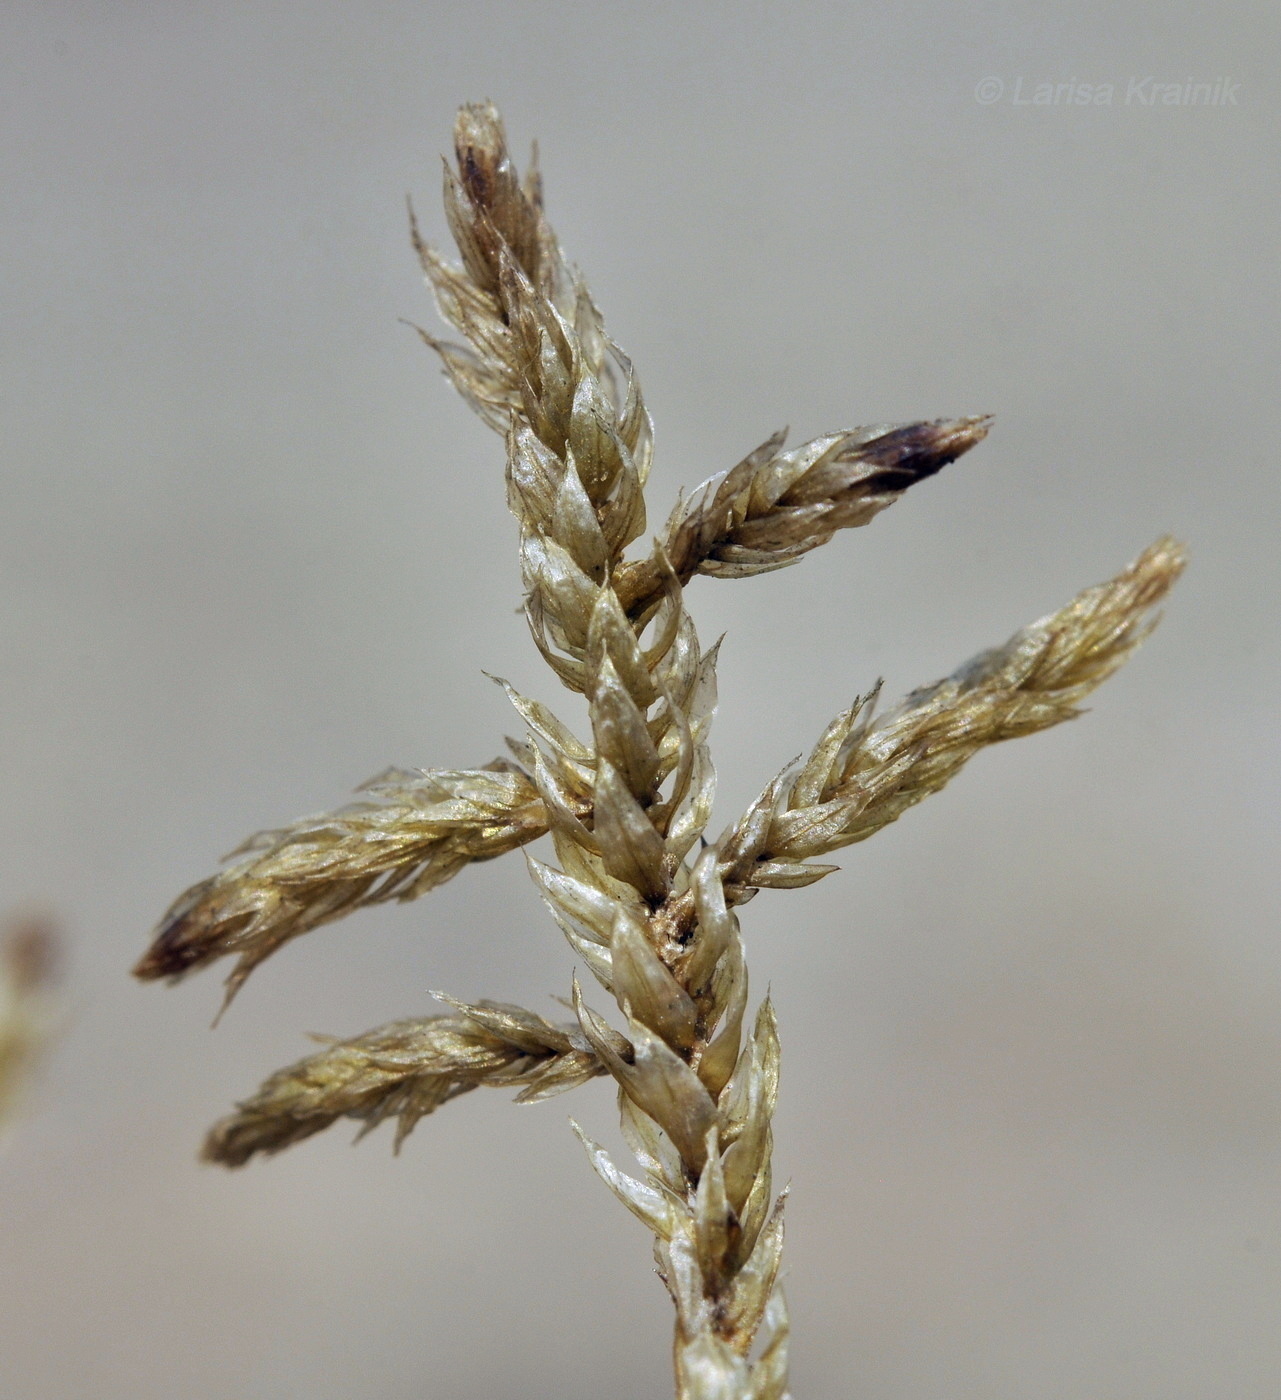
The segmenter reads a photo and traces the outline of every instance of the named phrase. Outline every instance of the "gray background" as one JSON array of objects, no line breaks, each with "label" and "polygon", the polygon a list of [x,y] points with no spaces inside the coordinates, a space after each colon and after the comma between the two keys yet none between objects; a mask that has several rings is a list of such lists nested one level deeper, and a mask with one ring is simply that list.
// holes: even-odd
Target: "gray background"
[{"label": "gray background", "polygon": [[[260,971],[214,1035],[218,971],[166,991],[126,976],[164,905],[249,831],[331,805],[386,763],[461,766],[487,761],[516,722],[481,667],[558,700],[524,633],[499,443],[455,400],[402,318],[432,320],[406,241],[406,190],[439,240],[438,165],[458,102],[492,95],[519,151],[540,138],[553,220],[639,369],[659,431],[651,513],[789,421],[796,440],[859,423],[993,411],[990,441],[878,520],[779,576],[690,588],[703,638],[727,631],[717,732],[721,825],[856,692],[883,675],[891,695],[933,678],[1115,570],[1163,529],[1189,539],[1195,559],[1156,638],[1078,724],[994,752],[808,892],[763,895],[744,915],[756,989],[775,995],[786,1053],[776,1165],[793,1183],[789,1253],[797,1396],[875,1400],[1271,1400],[1281,1389],[1281,952],[1275,925],[1277,791],[1277,19],[1273,5],[760,5],[8,3],[0,11],[3,203],[0,884],[5,906],[53,908],[69,940],[64,1033],[23,1129],[0,1161],[0,1392],[6,1400],[474,1400],[668,1394],[669,1304],[649,1270],[647,1238],[592,1176],[565,1118],[615,1141],[607,1086],[527,1110],[481,1092],[424,1122],[395,1161],[385,1131],[352,1150],[342,1129],[236,1175],[194,1164],[202,1128],[320,1030],[348,1034],[433,1007],[427,987],[554,1008],[572,960],[514,858],[472,870],[420,904],[368,913],[293,944]],[[1126,106],[1130,77],[1237,81],[1235,107]],[[1016,78],[1118,84],[1112,107],[1014,106]],[[974,99],[987,76],[1007,85],[997,104]]]}]

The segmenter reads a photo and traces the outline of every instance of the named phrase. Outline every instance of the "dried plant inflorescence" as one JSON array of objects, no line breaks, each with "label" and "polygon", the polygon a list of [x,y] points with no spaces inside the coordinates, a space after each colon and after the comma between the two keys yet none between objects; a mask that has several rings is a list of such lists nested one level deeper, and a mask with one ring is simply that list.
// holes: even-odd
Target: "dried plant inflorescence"
[{"label": "dried plant inflorescence", "polygon": [[34,917],[16,920],[0,931],[0,1131],[11,1117],[25,1083],[49,1036],[51,1025],[50,989],[56,957],[56,938],[48,921]]},{"label": "dried plant inflorescence", "polygon": [[544,705],[503,685],[529,732],[506,759],[472,770],[389,771],[354,805],[251,838],[237,863],[190,889],[170,908],[136,974],[169,980],[233,954],[228,996],[283,942],[372,902],[416,897],[477,862],[551,834],[554,863],[528,858],[533,879],[581,962],[617,1005],[616,1026],[591,1006],[573,979],[574,1024],[560,1027],[516,1006],[451,1002],[455,1014],[400,1022],[326,1048],[275,1075],[209,1134],[205,1157],[233,1166],[286,1147],[345,1117],[369,1127],[398,1118],[397,1145],[425,1113],[481,1084],[516,1088],[527,1103],[605,1074],[618,1081],[623,1133],[641,1166],[638,1178],[623,1174],[591,1138],[582,1137],[597,1173],[654,1234],[659,1271],[676,1305],[675,1380],[682,1400],[773,1399],[787,1394],[787,1316],[778,1283],[784,1198],[773,1194],[770,1159],[780,1046],[768,996],[750,1018],[747,969],[735,909],[760,889],[804,886],[837,869],[822,857],[871,835],[946,783],[979,748],[1075,717],[1081,699],[1130,656],[1184,563],[1179,545],[1162,539],[1120,573],[877,719],[874,692],[836,716],[802,765],[784,770],[715,844],[705,838],[716,780],[707,741],[715,702],[716,647],[704,651],[685,605],[685,587],[695,576],[741,577],[787,566],[843,529],[861,525],[984,437],[990,420],[974,417],[836,433],[788,451],[778,434],[676,506],[648,552],[628,561],[623,553],[643,535],[652,428],[631,363],[607,335],[598,309],[546,223],[539,174],[516,175],[496,110],[484,103],[459,112],[455,169],[445,167],[445,210],[462,262],[450,263],[411,231],[441,314],[467,344],[424,336],[460,394],[506,440],[508,501],[519,523],[526,614],[535,645],[562,683],[588,700],[591,734],[576,736]]}]

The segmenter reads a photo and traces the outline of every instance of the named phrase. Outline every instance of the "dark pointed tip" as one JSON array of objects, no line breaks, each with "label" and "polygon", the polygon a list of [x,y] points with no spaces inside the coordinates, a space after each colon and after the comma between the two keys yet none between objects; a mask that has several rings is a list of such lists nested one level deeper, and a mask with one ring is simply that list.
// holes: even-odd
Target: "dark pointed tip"
[{"label": "dark pointed tip", "polygon": [[233,1117],[216,1123],[210,1130],[202,1143],[198,1158],[199,1162],[231,1169],[240,1168],[247,1164],[254,1152],[253,1144],[247,1146],[238,1141],[235,1131],[237,1120]]},{"label": "dark pointed tip", "polygon": [[472,201],[480,209],[487,208],[493,198],[497,183],[498,171],[507,159],[506,140],[501,118],[493,104],[486,102],[466,105],[459,109],[455,125],[455,152],[460,179]]},{"label": "dark pointed tip", "polygon": [[180,975],[182,968],[173,966],[169,959],[152,947],[133,967],[132,975],[140,981],[154,981]]},{"label": "dark pointed tip", "polygon": [[994,420],[990,414],[955,419],[943,419],[912,424],[890,430],[863,448],[867,459],[876,464],[875,474],[865,483],[880,491],[901,491],[935,474],[985,438]]},{"label": "dark pointed tip", "polygon": [[208,960],[208,949],[201,943],[188,938],[189,928],[188,921],[179,919],[162,926],[152,944],[132,969],[133,976],[144,981],[178,978]]}]

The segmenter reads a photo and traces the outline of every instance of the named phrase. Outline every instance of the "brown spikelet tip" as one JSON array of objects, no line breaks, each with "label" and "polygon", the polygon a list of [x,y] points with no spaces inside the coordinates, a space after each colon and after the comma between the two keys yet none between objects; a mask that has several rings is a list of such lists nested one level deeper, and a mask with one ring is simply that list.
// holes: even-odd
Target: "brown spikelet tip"
[{"label": "brown spikelet tip", "polygon": [[278,1121],[250,1116],[233,1114],[215,1124],[205,1136],[198,1159],[205,1163],[234,1168],[246,1166],[256,1154],[272,1155],[314,1135],[328,1126],[331,1119],[323,1114],[295,1119],[283,1116]]},{"label": "brown spikelet tip", "polygon": [[210,929],[207,920],[197,917],[198,903],[195,908],[188,905],[172,912],[160,925],[151,945],[133,968],[133,975],[143,981],[178,978],[216,957],[220,951],[215,942],[216,933],[227,931]]},{"label": "brown spikelet tip", "polygon": [[492,202],[497,182],[497,170],[507,157],[505,137],[501,121],[491,103],[467,104],[459,110],[455,127],[455,151],[462,184],[477,208],[484,209]]},{"label": "brown spikelet tip", "polygon": [[935,474],[985,438],[993,421],[991,414],[959,419],[917,423],[894,429],[866,446],[867,458],[878,468],[866,484],[881,492],[901,491]]}]

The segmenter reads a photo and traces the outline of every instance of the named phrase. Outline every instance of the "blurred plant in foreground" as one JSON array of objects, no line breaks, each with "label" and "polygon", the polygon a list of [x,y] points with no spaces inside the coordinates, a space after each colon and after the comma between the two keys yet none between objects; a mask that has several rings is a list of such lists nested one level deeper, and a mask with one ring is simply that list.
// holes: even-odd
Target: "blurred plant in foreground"
[{"label": "blurred plant in foreground", "polygon": [[716,781],[709,748],[717,648],[702,649],[684,599],[694,577],[740,578],[788,566],[844,529],[860,526],[985,437],[990,420],[977,416],[834,433],[787,451],[780,433],[676,504],[648,552],[627,560],[626,548],[643,535],[653,430],[631,362],[606,334],[599,310],[547,224],[538,171],[517,177],[496,110],[484,103],[461,109],[455,132],[457,170],[445,169],[445,211],[462,263],[448,263],[413,230],[413,240],[442,316],[468,344],[423,335],[459,393],[506,442],[508,502],[519,523],[526,614],[536,647],[563,685],[587,698],[591,734],[575,735],[544,705],[502,682],[528,733],[479,769],[387,771],[353,805],[250,838],[229,867],[190,889],[168,910],[136,975],[173,980],[230,954],[229,999],[256,965],[289,940],[371,903],[415,898],[478,862],[551,835],[554,862],[527,858],[533,879],[581,962],[617,1005],[617,1026],[590,1007],[575,977],[572,1021],[561,1026],[514,1005],[452,1001],[452,1014],[400,1021],[325,1048],[276,1074],[209,1133],[204,1156],[231,1166],[286,1147],[345,1117],[369,1128],[395,1118],[397,1146],[423,1115],[480,1085],[516,1087],[518,1101],[536,1101],[603,1074],[617,1080],[623,1133],[642,1170],[632,1178],[581,1132],[594,1169],[654,1235],[657,1266],[676,1306],[675,1381],[680,1400],[777,1400],[787,1394],[787,1317],[779,1280],[784,1198],[773,1195],[770,1159],[780,1049],[769,997],[748,1017],[748,977],[736,910],[760,890],[803,887],[838,869],[823,857],[872,835],[947,782],[980,748],[1076,717],[1081,700],[1126,660],[1154,623],[1153,611],[1184,567],[1181,547],[1164,538],[1115,576],[878,717],[875,690],[835,716],[800,766],[788,765],[713,844],[705,839]]},{"label": "blurred plant in foreground", "polygon": [[0,1132],[8,1125],[33,1068],[49,1036],[52,1017],[49,990],[52,983],[57,943],[50,924],[42,919],[15,920],[0,930]]}]

